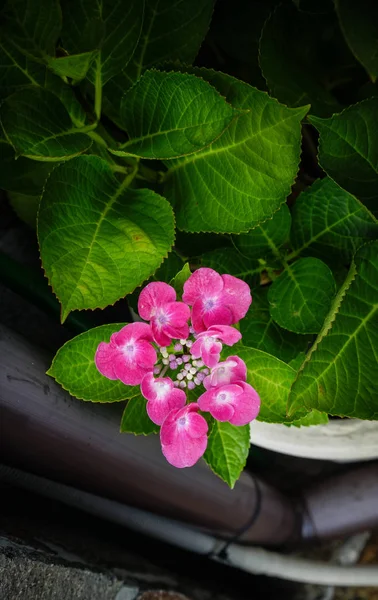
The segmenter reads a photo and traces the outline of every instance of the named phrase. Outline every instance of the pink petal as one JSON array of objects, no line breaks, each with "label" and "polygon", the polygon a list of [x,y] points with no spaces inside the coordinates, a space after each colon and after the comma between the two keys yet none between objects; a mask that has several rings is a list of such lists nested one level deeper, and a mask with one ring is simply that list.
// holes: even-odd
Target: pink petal
[{"label": "pink petal", "polygon": [[117,344],[117,346],[122,346],[128,343],[142,339],[149,341],[153,341],[151,329],[149,325],[145,323],[135,322],[136,323],[131,323],[122,328],[119,332],[112,334],[111,341]]},{"label": "pink petal", "polygon": [[190,309],[185,303],[181,302],[172,302],[166,305],[165,305],[164,309],[168,318],[170,325],[174,327],[181,327],[186,324],[190,316]]},{"label": "pink petal", "polygon": [[[221,341],[227,345],[231,346],[238,342],[242,337],[241,333],[236,328],[226,325],[214,325],[209,328],[206,333],[209,335],[215,336]],[[204,335],[203,333],[199,335]]]},{"label": "pink petal", "polygon": [[142,319],[149,320],[153,316],[156,309],[165,304],[176,300],[176,293],[173,287],[163,282],[153,282],[149,284],[141,291],[138,302],[138,313]]},{"label": "pink petal", "polygon": [[240,279],[230,275],[221,275],[224,282],[224,288],[222,294],[222,302],[229,307],[233,314],[233,319],[232,323],[236,323],[245,316],[251,304],[252,300],[249,285]]},{"label": "pink petal", "polygon": [[158,324],[154,318],[151,322],[151,327],[153,335],[155,341],[159,346],[164,347],[169,346],[171,343],[171,337],[167,335],[163,329]]},{"label": "pink petal", "polygon": [[157,397],[153,400],[149,400],[146,407],[148,415],[153,422],[158,425],[162,425],[167,416],[173,411],[176,411],[185,406],[186,400],[186,395],[184,391],[180,389],[174,388],[164,397]]},{"label": "pink petal", "polygon": [[202,316],[203,306],[202,300],[199,299],[194,302],[192,309],[191,318],[192,325],[196,333],[204,332],[207,328],[204,324]]},{"label": "pink petal", "polygon": [[206,327],[210,327],[214,325],[230,325],[234,322],[233,318],[233,314],[229,307],[221,304],[219,305],[207,310],[205,308],[203,311],[203,321]]},{"label": "pink petal", "polygon": [[236,356],[231,356],[225,361],[217,364],[212,370],[211,374],[205,378],[204,383],[205,389],[209,389],[212,387],[218,387],[246,380],[247,372],[247,367],[243,360]]},{"label": "pink petal", "polygon": [[238,403],[238,397],[243,394],[243,389],[238,385],[232,384],[234,385],[226,385],[219,388],[212,388],[200,396],[198,400],[198,404],[201,410],[208,412],[216,419],[220,421],[229,421],[233,417],[235,408]]},{"label": "pink petal", "polygon": [[156,351],[152,345],[148,342],[142,340],[136,343],[136,360],[139,365],[145,369],[152,370],[155,363],[156,363],[157,357]]},{"label": "pink petal", "polygon": [[202,345],[201,352],[201,356],[203,361],[207,367],[212,368],[218,363],[220,358],[220,354],[222,350],[222,344],[214,340],[209,343],[205,340]]},{"label": "pink petal", "polygon": [[199,339],[196,340],[191,347],[190,350],[191,355],[196,359],[201,357],[201,349],[203,341],[200,337]]},{"label": "pink petal", "polygon": [[224,284],[220,275],[212,269],[208,268],[199,268],[192,274],[184,284],[183,302],[184,302],[192,306],[198,298],[203,298],[211,294],[217,294],[223,290]]},{"label": "pink petal", "polygon": [[114,363],[115,357],[119,350],[109,343],[101,342],[98,347],[95,356],[95,363],[98,370],[102,375],[112,380],[116,380],[117,376],[114,371]]},{"label": "pink petal", "polygon": [[207,433],[208,427],[205,419],[200,415],[196,414],[199,409],[197,404],[192,403],[177,411],[171,411],[162,425],[160,432],[160,437],[162,445],[162,451],[168,462],[177,468],[181,468],[193,466],[205,452],[207,445]]},{"label": "pink petal", "polygon": [[243,393],[237,397],[237,403],[235,407],[234,414],[229,420],[231,424],[239,426],[245,425],[255,419],[258,415],[260,408],[260,398],[256,391],[252,386],[244,382],[238,382],[237,385],[242,387]]},{"label": "pink petal", "polygon": [[170,338],[175,339],[186,339],[189,335],[189,328],[188,324],[185,324],[180,327],[176,327],[169,325],[167,325],[164,329],[165,332]]}]

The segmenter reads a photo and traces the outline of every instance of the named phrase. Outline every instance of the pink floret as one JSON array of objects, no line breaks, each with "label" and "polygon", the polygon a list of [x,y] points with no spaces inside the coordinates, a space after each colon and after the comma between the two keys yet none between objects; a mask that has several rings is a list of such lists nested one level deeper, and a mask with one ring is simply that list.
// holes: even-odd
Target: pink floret
[{"label": "pink floret", "polygon": [[168,377],[164,378],[154,378],[152,373],[148,373],[144,377],[141,384],[141,391],[143,396],[148,400],[147,405],[147,412],[150,419],[157,425],[161,425],[169,413],[173,410],[178,410],[185,406],[186,400],[186,395],[184,391],[175,387],[172,380]]},{"label": "pink floret", "polygon": [[165,420],[160,431],[160,437],[162,448],[162,452],[169,463],[178,468],[191,467],[201,458],[205,451],[207,446],[207,438],[208,426],[206,420],[202,416],[198,414],[199,408],[197,403],[192,403],[177,411],[171,411]]},{"label": "pink floret", "polygon": [[127,385],[136,385],[140,384],[145,374],[152,371],[157,358],[156,352],[151,343],[153,338],[150,326],[144,323],[131,323],[122,328],[119,332],[112,334],[109,343],[101,342],[98,347],[95,356],[95,363],[97,368],[101,374],[110,379],[114,380],[118,379]]},{"label": "pink floret", "polygon": [[231,356],[225,361],[217,364],[212,370],[210,374],[204,380],[204,387],[208,390],[214,387],[218,387],[242,381],[246,381],[247,373],[247,368],[245,362],[237,356]]},{"label": "pink floret", "polygon": [[163,282],[152,282],[143,289],[139,297],[138,304],[138,311],[141,318],[150,321],[154,339],[159,346],[166,346],[170,345],[172,339],[186,339],[189,334],[189,327],[187,322],[190,316],[190,310],[188,306],[182,302],[176,302],[176,293],[173,287]]},{"label": "pink floret", "polygon": [[203,332],[208,328],[215,325],[231,325],[236,323],[245,316],[252,301],[249,286],[241,280],[231,275],[221,275],[212,269],[204,267],[197,270],[192,274],[184,284],[183,301],[192,306],[192,324],[196,333]]},{"label": "pink floret", "polygon": [[233,345],[241,339],[241,333],[236,329],[232,327],[224,325],[211,326],[207,331],[199,333],[196,340],[190,350],[191,353],[194,358],[201,358],[207,367],[212,368],[219,362],[220,357],[220,353],[222,349],[222,342],[229,346]]},{"label": "pink floret", "polygon": [[225,385],[215,388],[211,388],[198,398],[198,404],[201,410],[209,413],[217,420],[223,422],[227,421],[232,424],[238,426],[245,425],[257,417],[260,407],[260,399],[256,391],[248,384],[242,381],[238,381],[237,383]]}]

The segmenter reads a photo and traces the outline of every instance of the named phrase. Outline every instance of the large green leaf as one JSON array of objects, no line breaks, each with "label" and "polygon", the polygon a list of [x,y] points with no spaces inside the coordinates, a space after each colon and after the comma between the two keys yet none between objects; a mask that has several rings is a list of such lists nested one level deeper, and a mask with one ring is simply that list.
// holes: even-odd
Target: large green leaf
[{"label": "large green leaf", "polygon": [[61,29],[61,13],[59,0],[8,0],[5,5],[1,14],[1,37],[6,39],[16,48],[21,49],[24,54],[32,58],[40,59],[46,59],[50,56],[55,55],[55,45]]},{"label": "large green leaf", "polygon": [[332,94],[327,88],[327,80],[321,60],[322,52],[324,53],[323,43],[330,35],[328,23],[324,23],[324,18],[298,11],[293,4],[287,3],[279,6],[271,15],[265,24],[260,41],[260,63],[264,77],[272,94],[280,101],[290,106],[296,107],[305,104],[311,104],[311,111],[322,116],[327,116],[339,110],[340,105]]},{"label": "large green leaf", "polygon": [[4,139],[0,137],[0,152],[1,156],[0,167],[0,188],[11,191],[29,195],[34,195],[39,196],[42,192],[43,186],[49,174],[54,167],[54,163],[48,162],[38,162],[22,157],[16,158],[14,148]]},{"label": "large green leaf", "polygon": [[196,69],[192,71],[216,87],[231,105],[247,112],[234,120],[218,140],[205,149],[190,156],[167,161],[166,195],[175,205],[178,228],[193,232],[205,231],[239,233],[250,229],[273,215],[285,200],[297,174],[300,151],[300,122],[307,112],[308,107],[289,109],[258,90],[229,76],[204,69]]},{"label": "large green leaf", "polygon": [[128,402],[123,413],[120,426],[121,433],[132,433],[136,435],[147,435],[159,432],[160,427],[153,423],[148,416],[146,409],[147,402],[140,392],[128,401]]},{"label": "large green leaf", "polygon": [[292,220],[291,243],[295,255],[309,255],[321,258],[325,262],[332,265],[336,263],[349,264],[355,252],[363,243],[378,237],[378,222],[359,200],[341,188],[329,177],[317,181],[299,195],[292,209]]},{"label": "large green leaf", "polygon": [[231,247],[223,247],[203,254],[200,258],[201,266],[212,268],[222,274],[229,274],[244,280],[251,286],[255,285],[259,281],[260,275],[264,267],[255,260],[253,260],[242,255],[235,249]]},{"label": "large green leaf", "polygon": [[284,271],[280,275],[272,284],[269,289],[268,298],[270,306],[270,313],[275,322],[285,329],[299,334],[318,333],[330,308],[334,296],[336,292],[336,285],[331,271],[322,261],[316,258],[303,258],[291,265],[287,264]]},{"label": "large green leaf", "polygon": [[204,458],[212,470],[232,488],[233,488],[241,473],[246,463],[249,451],[250,443],[250,429],[248,425],[238,427],[226,422],[221,422],[211,419],[208,443]]},{"label": "large green leaf", "polygon": [[299,335],[281,328],[273,319],[270,314],[268,299],[268,287],[262,287],[252,291],[253,302],[246,316],[240,322],[240,330],[243,336],[243,344],[249,347],[256,348],[275,356],[284,362],[288,362],[295,358],[299,353],[307,349],[310,340],[309,336]]},{"label": "large green leaf", "polygon": [[74,127],[71,119],[65,107],[56,95],[46,90],[36,87],[32,87],[16,92],[7,98],[2,104],[0,113],[2,126],[8,139],[14,148],[17,155],[25,156],[33,160],[52,161],[60,161],[69,159],[88,150],[92,142],[89,136]]},{"label": "large green leaf", "polygon": [[180,61],[185,64],[191,64],[195,58],[208,29],[213,9],[214,0],[173,0],[146,0],[143,26],[139,41],[132,60],[125,69],[107,83],[103,90],[104,110],[119,125],[120,104],[123,93],[130,88],[133,83],[139,79],[144,70],[156,66],[163,65],[168,61]]},{"label": "large green leaf", "polygon": [[100,342],[109,342],[111,334],[120,330],[126,324],[115,323],[107,325],[103,325],[85,332],[70,340],[59,349],[48,372],[58,383],[72,395],[82,400],[96,402],[115,402],[134,397],[139,391],[139,386],[126,386],[122,382],[108,379],[99,373],[95,365],[94,359],[95,353]]},{"label": "large green leaf", "polygon": [[63,26],[62,37],[64,48],[71,54],[78,54],[99,49],[97,57],[88,72],[88,79],[99,88],[123,70],[131,58],[140,35],[143,20],[144,0],[129,0],[125,2],[121,0],[100,0],[96,2],[91,2],[87,0],[66,0],[62,3],[63,17]]},{"label": "large green leaf", "polygon": [[328,119],[322,119],[312,116],[308,118],[320,132],[319,155],[319,160],[322,167],[337,183],[362,201],[375,213],[378,209],[377,205],[378,193],[378,137],[376,133],[378,118],[378,98],[371,98],[348,108]]},{"label": "large green leaf", "polygon": [[290,418],[287,415],[286,411],[289,392],[296,375],[296,371],[289,365],[275,357],[261,350],[244,346],[240,342],[236,346],[223,349],[222,356],[238,355],[247,365],[247,382],[252,385],[259,395],[261,400],[261,406],[259,416],[256,418],[260,421],[275,423],[287,423],[303,415],[296,415]]},{"label": "large green leaf", "polygon": [[279,248],[289,240],[291,221],[290,211],[287,204],[283,204],[280,208],[272,217],[245,234],[241,234],[233,237],[234,244],[245,256],[256,259],[263,258],[276,258],[280,256]]},{"label": "large green leaf", "polygon": [[211,85],[194,75],[177,72],[167,73],[153,70],[146,72],[138,82],[123,97],[121,104],[121,121],[129,136],[129,141],[120,146],[114,153],[123,156],[132,155],[152,159],[168,159],[196,152],[208,145],[223,132],[237,113]]},{"label": "large green leaf", "polygon": [[354,55],[365,68],[371,77],[372,81],[376,81],[378,74],[378,3],[374,0],[360,0],[357,2],[354,0],[336,0],[335,5],[339,18],[342,30],[349,46]]},{"label": "large green leaf", "polygon": [[378,419],[377,367],[378,351],[378,241],[365,245],[358,251],[345,284],[340,291],[328,316],[326,322],[296,379],[289,398],[289,407],[291,412],[297,411],[298,407],[313,408],[333,415],[353,417],[364,419]]},{"label": "large green leaf", "polygon": [[41,202],[38,223],[38,233],[43,266],[50,283],[62,305],[62,320],[66,318],[72,309],[103,308],[131,292],[155,271],[169,252],[174,240],[174,221],[171,207],[166,200],[151,190],[125,188],[127,179],[121,184],[114,176],[108,163],[96,156],[82,156],[58,166],[49,177]]}]

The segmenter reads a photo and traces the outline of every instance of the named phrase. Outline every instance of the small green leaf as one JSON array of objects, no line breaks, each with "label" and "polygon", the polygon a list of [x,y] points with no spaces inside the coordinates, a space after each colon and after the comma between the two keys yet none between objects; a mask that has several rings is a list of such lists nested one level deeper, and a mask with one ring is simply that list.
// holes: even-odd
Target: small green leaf
[{"label": "small green leaf", "polygon": [[252,291],[253,302],[245,318],[240,321],[240,330],[243,336],[243,344],[249,347],[256,348],[275,356],[285,362],[289,362],[301,352],[307,349],[310,340],[309,336],[299,335],[286,330],[277,325],[270,314],[268,299],[268,287],[260,287]]},{"label": "small green leaf", "polygon": [[329,42],[324,32],[325,27],[330,38],[329,30],[334,35],[334,25],[325,20],[323,16],[311,15],[299,11],[290,3],[279,5],[266,22],[260,40],[260,65],[271,92],[279,101],[293,107],[311,104],[311,112],[323,116],[327,116],[341,109],[340,104],[327,88],[327,65],[323,63],[323,54],[327,52],[327,46]]},{"label": "small green leaf", "polygon": [[174,241],[174,221],[171,207],[166,200],[151,190],[125,188],[126,178],[122,184],[115,178],[108,163],[96,156],[81,156],[58,166],[49,177],[42,197],[38,222],[38,234],[43,265],[51,286],[62,304],[62,320],[74,309],[103,308],[131,292],[154,272],[168,253]]},{"label": "small green leaf", "polygon": [[97,51],[92,51],[79,54],[71,55],[50,59],[48,63],[50,69],[57,75],[71,78],[77,82],[78,82],[85,78],[93,60],[97,54]]},{"label": "small green leaf", "polygon": [[24,53],[30,57],[38,59],[44,59],[55,54],[55,45],[61,29],[61,12],[59,0],[9,0],[5,4],[2,13],[2,25],[1,38],[6,37],[12,44],[16,48],[21,49]]},{"label": "small green leaf", "polygon": [[357,197],[373,211],[377,213],[378,185],[378,138],[376,134],[376,125],[378,121],[378,98],[371,98],[345,109],[342,113],[333,115],[330,119],[322,119],[313,116],[309,117],[310,122],[314,124],[320,133],[319,152],[319,160],[322,167],[339,185]]},{"label": "small green leaf", "polygon": [[287,204],[282,204],[278,211],[274,213],[272,217],[251,230],[247,233],[233,236],[234,243],[241,253],[250,258],[256,259],[261,258],[269,259],[271,257],[275,258],[280,257],[279,248],[285,244],[289,239],[291,223],[291,218],[290,211]]},{"label": "small green leaf", "polygon": [[109,342],[111,334],[120,330],[126,323],[114,323],[107,325],[103,325],[82,333],[69,341],[59,349],[48,372],[58,383],[72,395],[82,400],[94,402],[118,402],[135,396],[139,391],[139,386],[127,386],[119,381],[110,380],[100,374],[95,365],[94,358],[99,342]]},{"label": "small green leaf", "polygon": [[222,135],[206,149],[191,155],[165,162],[169,168],[166,178],[166,196],[175,204],[178,228],[196,233],[200,231],[239,233],[250,229],[273,215],[288,196],[297,172],[300,152],[300,122],[307,112],[308,107],[289,109],[270,98],[267,94],[229,76],[204,69],[194,69],[193,73],[203,78],[216,88],[232,106],[245,112],[235,119]]},{"label": "small green leaf", "polygon": [[345,38],[351,50],[356,58],[364,67],[370,76],[373,82],[377,81],[378,73],[378,3],[374,0],[359,0],[358,3],[354,0],[336,0],[335,6]]},{"label": "small green leaf", "polygon": [[188,263],[185,263],[183,267],[176,275],[176,276],[172,279],[171,284],[174,288],[179,298],[180,300],[182,296],[184,283],[188,280],[192,273],[191,272],[190,267]]},{"label": "small green leaf", "polygon": [[230,123],[236,112],[212,86],[196,76],[177,72],[166,73],[153,70],[145,73],[141,78],[123,97],[121,104],[121,121],[130,139],[112,153],[122,156],[132,155],[150,159],[168,159],[196,152],[208,145],[224,131]]},{"label": "small green leaf", "polygon": [[315,409],[334,415],[366,419],[378,419],[378,398],[376,380],[378,349],[378,241],[364,245],[357,253],[344,286],[339,292],[323,328],[318,337],[292,387],[288,405],[291,412],[296,411],[301,407],[308,410]]},{"label": "small green leaf", "polygon": [[148,416],[146,409],[147,401],[140,392],[128,401],[122,416],[120,427],[120,433],[132,433],[136,435],[148,435],[159,432],[160,427],[153,423]]},{"label": "small green leaf", "polygon": [[216,475],[226,482],[232,490],[246,463],[249,451],[250,443],[250,429],[248,425],[238,427],[226,422],[221,422],[211,419],[210,432],[208,439],[208,445],[204,455],[204,459]]},{"label": "small green leaf", "polygon": [[292,220],[291,243],[295,255],[309,255],[321,258],[325,262],[332,265],[336,263],[349,264],[355,252],[363,243],[378,237],[378,222],[368,210],[353,196],[341,188],[331,178],[325,178],[317,181],[299,195],[292,210]]},{"label": "small green leaf", "polygon": [[245,280],[250,286],[254,286],[259,280],[261,271],[265,268],[258,261],[247,258],[231,247],[227,248],[221,248],[205,253],[200,258],[201,266],[211,268],[217,271],[221,274],[229,274]]},{"label": "small green leaf", "polygon": [[97,59],[91,64],[87,77],[95,85],[101,87],[125,68],[132,56],[140,35],[143,18],[144,4],[143,0],[129,0],[125,3],[121,0],[101,0],[101,2],[88,2],[84,0],[66,0],[62,3],[63,17],[63,25],[62,38],[64,48],[72,55],[98,50]]},{"label": "small green leaf", "polygon": [[293,332],[301,334],[312,333],[318,333],[330,308],[334,296],[336,292],[336,285],[331,271],[323,262],[315,258],[303,258],[291,265],[287,264],[285,269],[270,287],[268,295],[271,316],[280,326]]},{"label": "small green leaf", "polygon": [[34,196],[40,196],[42,192],[44,184],[49,174],[54,167],[54,163],[48,162],[38,162],[22,157],[16,159],[14,148],[5,140],[0,138],[0,151],[1,155],[0,168],[0,188],[14,192]]},{"label": "small green leaf", "polygon": [[320,412],[316,410],[313,410],[306,415],[290,423],[286,423],[287,426],[293,426],[297,427],[306,426],[313,426],[318,425],[327,424],[329,420],[326,412]]},{"label": "small green leaf", "polygon": [[222,359],[226,356],[238,355],[247,365],[247,382],[256,390],[260,397],[261,401],[261,406],[259,415],[256,419],[263,422],[278,423],[288,423],[302,416],[303,412],[307,413],[308,410],[303,411],[299,414],[295,414],[291,418],[287,416],[286,408],[290,389],[296,375],[296,371],[292,367],[275,357],[261,350],[247,347],[240,343],[230,348],[224,348],[222,354]]},{"label": "small green leaf", "polygon": [[43,89],[35,87],[16,92],[5,100],[1,107],[1,120],[6,136],[16,151],[16,155],[22,155],[34,160],[49,161],[60,161],[69,159],[88,150],[92,142],[88,136],[73,126],[71,119],[65,107],[55,94]]}]

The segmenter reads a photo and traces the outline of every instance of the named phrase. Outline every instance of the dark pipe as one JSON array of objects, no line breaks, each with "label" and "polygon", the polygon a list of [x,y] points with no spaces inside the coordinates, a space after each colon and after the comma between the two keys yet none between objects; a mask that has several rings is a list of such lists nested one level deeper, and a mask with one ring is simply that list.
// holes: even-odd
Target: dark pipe
[{"label": "dark pipe", "polygon": [[268,545],[280,545],[295,539],[299,530],[297,515],[293,505],[276,490],[247,474],[243,474],[233,490],[216,477],[202,460],[194,468],[180,470],[172,468],[162,456],[157,436],[141,437],[117,433],[123,405],[102,405],[82,402],[72,398],[44,373],[52,360],[19,336],[0,326],[1,444],[2,461],[20,468],[108,498],[143,508],[159,514],[209,528],[226,537],[235,536],[250,523],[241,540]]}]

